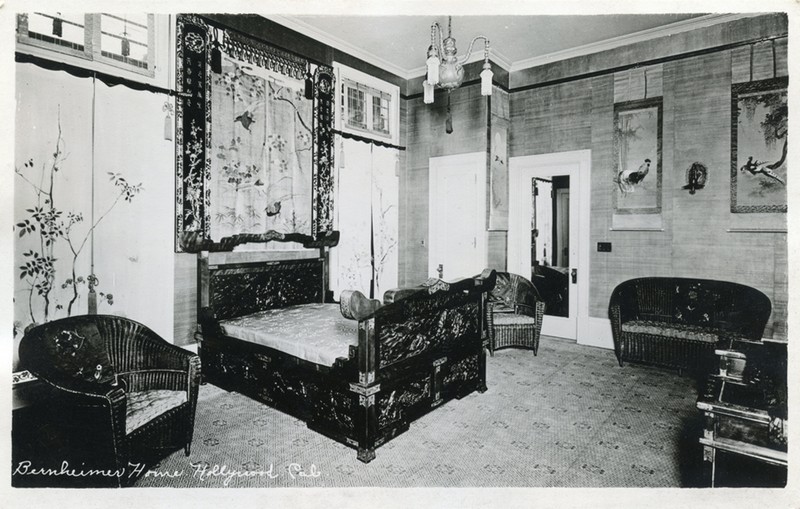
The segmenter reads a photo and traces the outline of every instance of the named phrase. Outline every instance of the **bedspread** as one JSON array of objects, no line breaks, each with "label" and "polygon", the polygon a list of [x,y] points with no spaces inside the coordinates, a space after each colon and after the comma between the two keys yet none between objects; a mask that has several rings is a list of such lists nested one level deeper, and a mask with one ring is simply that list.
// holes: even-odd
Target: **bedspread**
[{"label": "bedspread", "polygon": [[350,345],[358,347],[358,322],[343,317],[338,304],[326,304],[317,303],[292,306],[284,308],[267,310],[240,317],[219,321],[225,334],[238,339],[263,345],[316,364],[333,366],[337,358],[349,356]]}]

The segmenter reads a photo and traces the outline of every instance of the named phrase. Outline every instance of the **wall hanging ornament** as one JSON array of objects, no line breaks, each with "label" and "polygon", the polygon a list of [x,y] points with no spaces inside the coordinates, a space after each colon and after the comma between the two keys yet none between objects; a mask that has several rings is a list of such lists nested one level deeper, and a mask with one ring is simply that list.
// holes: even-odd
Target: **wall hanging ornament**
[{"label": "wall hanging ornament", "polygon": [[174,108],[171,102],[167,100],[162,107],[162,109],[166,114],[164,121],[164,139],[167,141],[173,141],[173,129],[174,123],[172,117],[173,112]]},{"label": "wall hanging ornament", "polygon": [[213,28],[214,39],[212,47],[210,65],[211,71],[218,74],[222,72],[222,57],[220,48],[220,44],[218,32],[217,28]]},{"label": "wall hanging ornament", "polygon": [[124,26],[121,41],[121,55],[127,58],[130,54],[130,42],[128,38],[127,29],[127,21],[128,20],[124,19]]},{"label": "wall hanging ornament", "polygon": [[[59,17],[53,17],[52,24],[52,34],[59,38],[63,36],[63,20]],[[61,13],[57,13],[57,16],[61,16]]]},{"label": "wall hanging ornament", "polygon": [[706,166],[699,162],[695,162],[686,170],[686,176],[687,184],[681,188],[688,190],[691,195],[695,194],[696,190],[704,188],[707,181],[708,171]]},{"label": "wall hanging ornament", "polygon": [[308,64],[304,76],[304,94],[305,98],[311,100],[314,98],[313,89],[313,76],[311,70],[310,64]]}]

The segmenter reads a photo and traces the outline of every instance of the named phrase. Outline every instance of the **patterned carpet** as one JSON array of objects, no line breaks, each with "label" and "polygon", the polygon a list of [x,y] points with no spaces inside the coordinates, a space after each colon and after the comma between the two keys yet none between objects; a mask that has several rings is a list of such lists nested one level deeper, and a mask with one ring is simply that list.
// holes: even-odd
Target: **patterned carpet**
[{"label": "patterned carpet", "polygon": [[638,365],[619,367],[612,351],[579,346],[572,342],[542,337],[538,358],[526,350],[505,349],[487,360],[488,391],[448,403],[412,424],[410,430],[378,449],[376,459],[367,465],[357,461],[355,451],[306,428],[304,423],[236,393],[228,393],[212,385],[201,386],[192,454],[187,459],[181,451],[167,457],[135,486],[212,487],[540,487],[664,487],[699,486],[702,450],[696,442],[701,433],[695,380],[672,371]]}]

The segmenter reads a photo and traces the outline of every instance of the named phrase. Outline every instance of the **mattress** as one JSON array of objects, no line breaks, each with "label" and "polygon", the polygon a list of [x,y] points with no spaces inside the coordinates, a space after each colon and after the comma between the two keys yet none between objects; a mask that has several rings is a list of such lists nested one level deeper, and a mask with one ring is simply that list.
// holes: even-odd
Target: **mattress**
[{"label": "mattress", "polygon": [[358,322],[343,317],[338,304],[306,304],[264,311],[240,317],[220,321],[223,332],[227,335],[237,339],[263,345],[310,362],[332,367],[338,357],[349,357],[350,346],[358,346]]}]

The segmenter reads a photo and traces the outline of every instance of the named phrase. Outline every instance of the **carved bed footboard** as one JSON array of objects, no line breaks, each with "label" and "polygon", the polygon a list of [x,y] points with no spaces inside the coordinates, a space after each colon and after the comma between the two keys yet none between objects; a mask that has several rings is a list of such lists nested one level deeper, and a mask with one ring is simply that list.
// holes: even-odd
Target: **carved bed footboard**
[{"label": "carved bed footboard", "polygon": [[359,404],[365,408],[365,421],[357,445],[359,459],[366,462],[374,458],[376,448],[408,428],[411,422],[450,399],[462,397],[476,390],[486,391],[486,366],[483,316],[486,294],[495,285],[495,271],[487,270],[479,276],[450,284],[434,279],[415,289],[399,289],[386,292],[385,305],[359,323],[359,381],[351,387],[359,396]]},{"label": "carved bed footboard", "polygon": [[479,276],[451,284],[433,280],[418,287],[387,291],[382,308],[357,321],[358,346],[351,346],[347,356],[340,357],[330,366],[317,364],[272,348],[227,336],[220,325],[221,320],[266,310],[322,301],[325,294],[325,258],[306,254],[300,257],[283,254],[284,259],[238,263],[220,262],[202,252],[199,267],[200,303],[199,318],[201,333],[200,352],[205,380],[226,389],[240,392],[305,421],[309,428],[357,449],[359,460],[367,462],[374,458],[376,448],[409,428],[411,422],[450,399],[462,397],[476,390],[486,391],[483,311],[486,293],[494,286],[494,271],[486,271]]}]

